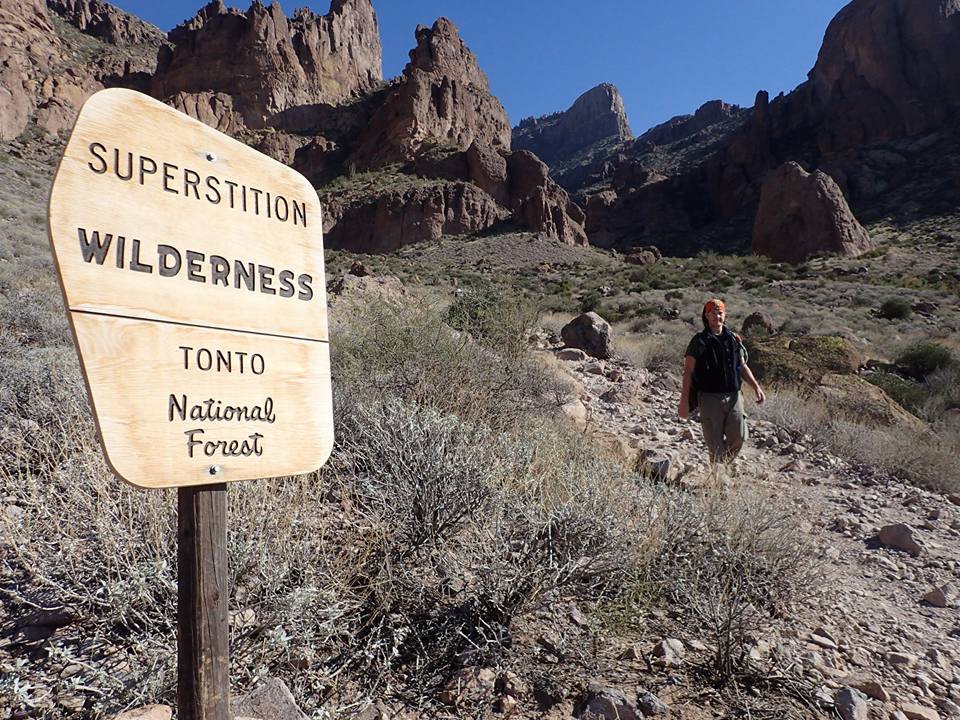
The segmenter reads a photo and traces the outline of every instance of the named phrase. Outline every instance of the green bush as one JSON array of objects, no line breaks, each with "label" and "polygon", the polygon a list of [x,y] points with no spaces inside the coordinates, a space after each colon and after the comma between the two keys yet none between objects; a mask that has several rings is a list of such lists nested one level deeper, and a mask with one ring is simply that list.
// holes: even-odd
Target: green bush
[{"label": "green bush", "polygon": [[922,384],[889,372],[866,373],[864,377],[867,381],[883,390],[900,405],[918,417],[928,398],[928,393]]},{"label": "green bush", "polygon": [[887,298],[881,305],[879,311],[880,317],[886,319],[906,319],[913,313],[909,302],[901,298]]},{"label": "green bush", "polygon": [[578,309],[582,313],[590,312],[596,310],[599,306],[601,302],[601,295],[595,290],[590,290],[583,294],[580,301]]},{"label": "green bush", "polygon": [[537,322],[538,314],[534,306],[524,298],[515,295],[509,296],[481,283],[475,287],[461,291],[447,311],[446,323],[455,329],[468,333],[481,342],[499,351],[513,355],[524,347],[527,331]]},{"label": "green bush", "polygon": [[915,378],[921,380],[936,371],[952,366],[956,361],[950,349],[934,341],[923,341],[907,349],[898,356],[896,362],[906,373]]}]

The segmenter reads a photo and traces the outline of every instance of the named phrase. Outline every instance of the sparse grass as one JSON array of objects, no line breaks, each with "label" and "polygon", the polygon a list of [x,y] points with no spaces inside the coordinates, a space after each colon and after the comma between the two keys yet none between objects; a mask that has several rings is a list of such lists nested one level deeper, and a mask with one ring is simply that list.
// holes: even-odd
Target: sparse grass
[{"label": "sparse grass", "polygon": [[775,393],[771,393],[764,404],[756,407],[755,413],[758,417],[811,436],[838,455],[872,466],[913,483],[943,492],[957,492],[960,488],[960,434],[954,429],[944,428],[939,432],[925,432],[921,434],[899,427],[894,429],[865,425],[844,417],[835,417],[825,405],[792,391],[781,388]]}]

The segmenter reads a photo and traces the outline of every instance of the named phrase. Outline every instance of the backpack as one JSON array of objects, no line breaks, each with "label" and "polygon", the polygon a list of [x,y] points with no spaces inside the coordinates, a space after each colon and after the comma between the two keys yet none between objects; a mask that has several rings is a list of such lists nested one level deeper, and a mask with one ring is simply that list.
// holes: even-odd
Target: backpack
[{"label": "backpack", "polygon": [[[736,372],[739,379],[743,366],[747,364],[748,353],[743,343],[741,336],[731,331],[735,342],[735,348],[737,352]],[[696,378],[695,374],[691,379],[690,391],[688,397],[688,411],[691,415],[699,408],[699,392],[696,386]],[[710,332],[707,329],[703,332]]]}]

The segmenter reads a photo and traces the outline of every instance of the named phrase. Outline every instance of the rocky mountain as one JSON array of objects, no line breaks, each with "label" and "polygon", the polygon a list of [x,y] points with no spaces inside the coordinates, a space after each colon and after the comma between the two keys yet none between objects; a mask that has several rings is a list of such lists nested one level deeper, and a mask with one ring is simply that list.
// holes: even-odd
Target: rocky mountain
[{"label": "rocky mountain", "polygon": [[622,142],[633,138],[621,95],[613,84],[604,83],[585,92],[565,111],[537,118],[525,118],[512,131],[513,148],[531,150],[550,165],[575,155],[597,143],[607,141]]},{"label": "rocky mountain", "polygon": [[472,52],[465,46],[454,23],[442,17],[431,28],[417,27],[417,44],[401,77],[392,84],[366,123],[357,123],[358,132],[326,147],[309,146],[297,154],[294,165],[304,162],[324,169],[338,166],[334,158],[345,155],[350,174],[319,190],[327,208],[325,227],[327,244],[333,247],[362,252],[385,252],[421,240],[436,240],[445,234],[467,234],[483,231],[507,221],[568,244],[585,245],[584,214],[549,176],[547,166],[528,151],[510,152],[509,122],[500,102],[490,93],[488,81]]},{"label": "rocky mountain", "polygon": [[214,124],[229,130],[243,126],[252,129],[281,125],[283,112],[317,104],[334,104],[363,95],[378,86],[382,79],[381,47],[377,18],[370,0],[334,0],[327,15],[319,16],[304,8],[288,19],[279,5],[254,3],[246,12],[227,8],[221,0],[213,0],[193,18],[168,33],[172,45],[161,50],[151,88],[152,94],[189,113],[204,104],[221,111]]},{"label": "rocky mountain", "polygon": [[[878,199],[892,189],[922,179],[909,168],[939,164],[944,149],[935,147],[953,137],[960,86],[956,54],[960,37],[960,4],[952,0],[854,0],[831,21],[815,66],[806,82],[788,95],[769,100],[767,93],[760,91],[749,118],[693,167],[678,167],[676,172],[658,173],[652,182],[648,170],[626,182],[616,182],[612,167],[606,184],[596,188],[587,202],[587,226],[592,242],[623,248],[654,243],[667,252],[686,253],[707,246],[726,251],[744,249],[750,236],[765,175],[789,159],[830,175],[839,185],[856,214],[873,212]],[[928,205],[936,209],[952,188],[944,186]]]},{"label": "rocky mountain", "polygon": [[329,246],[376,253],[447,234],[471,234],[504,222],[568,244],[586,245],[583,212],[549,176],[545,166],[533,154],[510,154],[510,123],[479,64],[452,22],[442,17],[431,27],[417,27],[410,61],[401,76],[386,84],[383,79],[378,21],[370,0],[333,0],[326,16],[302,9],[289,19],[278,4],[254,3],[244,12],[214,0],[164,38],[159,30],[99,0],[50,0],[46,6],[30,0],[1,0],[0,8],[3,36],[12,38],[0,51],[0,139],[15,138],[33,121],[48,134],[68,130],[85,98],[103,87],[120,85],[141,90],[303,172],[319,189],[326,205],[325,226]]}]

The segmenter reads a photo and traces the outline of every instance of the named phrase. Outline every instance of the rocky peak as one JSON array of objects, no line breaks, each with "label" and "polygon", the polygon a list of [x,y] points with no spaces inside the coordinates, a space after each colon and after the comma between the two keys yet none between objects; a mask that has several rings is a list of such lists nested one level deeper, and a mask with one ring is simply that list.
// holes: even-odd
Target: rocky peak
[{"label": "rocky peak", "polygon": [[606,141],[620,142],[631,138],[632,134],[621,95],[613,84],[603,83],[585,92],[565,111],[537,118],[525,118],[513,131],[513,144],[515,149],[529,149],[548,163],[569,158],[595,143]]},{"label": "rocky peak", "polygon": [[332,104],[367,93],[382,81],[381,46],[377,19],[370,0],[335,0],[328,15],[317,15],[304,8],[289,20],[277,2],[267,7],[255,1],[246,12],[226,8],[222,0],[214,0],[194,17],[169,33],[173,48],[161,51],[152,90],[155,96],[168,99],[177,96],[177,106],[190,105],[190,95],[215,96],[230,105],[248,127],[259,128],[276,123],[279,113],[298,106],[323,103]]},{"label": "rocky peak", "polygon": [[743,109],[736,105],[730,104],[720,100],[713,100],[705,103],[698,108],[693,115],[684,115],[676,116],[665,122],[650,129],[637,138],[636,143],[641,144],[665,145],[691,136],[709,127],[738,117],[744,113]]},{"label": "rocky peak", "polygon": [[393,162],[411,160],[426,142],[441,142],[464,151],[473,143],[504,149],[510,148],[510,125],[504,106],[491,94],[487,76],[480,68],[476,57],[463,41],[455,24],[445,18],[439,18],[430,29],[420,25],[416,31],[417,46],[410,52],[410,60],[397,83],[360,138],[352,158],[356,167],[369,168]]},{"label": "rocky peak", "polygon": [[158,45],[165,40],[165,33],[155,26],[100,0],[47,0],[47,7],[83,32],[114,45],[132,45],[151,44]]}]

